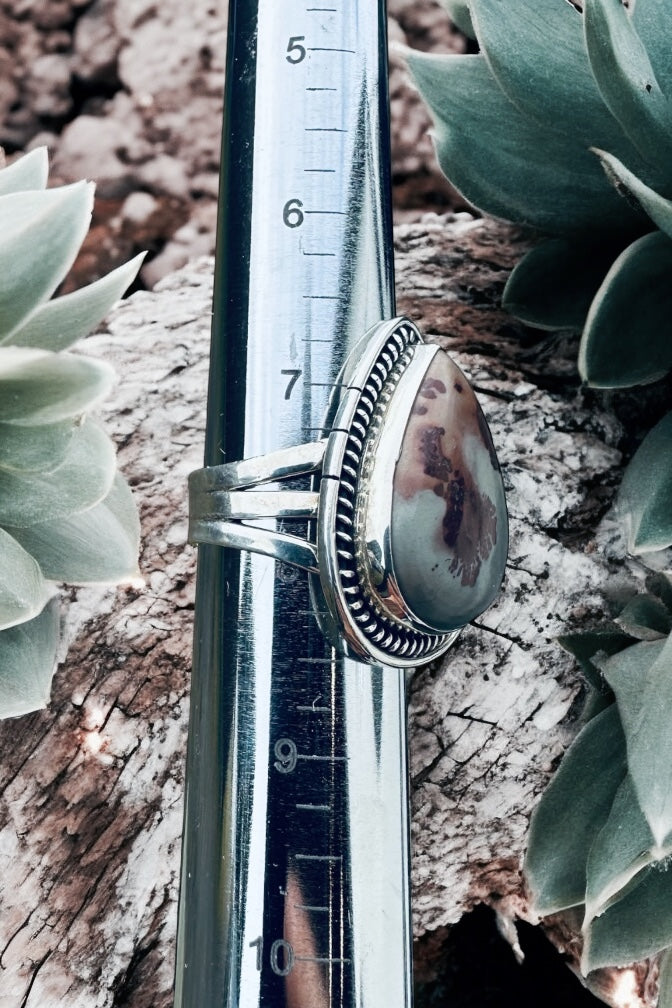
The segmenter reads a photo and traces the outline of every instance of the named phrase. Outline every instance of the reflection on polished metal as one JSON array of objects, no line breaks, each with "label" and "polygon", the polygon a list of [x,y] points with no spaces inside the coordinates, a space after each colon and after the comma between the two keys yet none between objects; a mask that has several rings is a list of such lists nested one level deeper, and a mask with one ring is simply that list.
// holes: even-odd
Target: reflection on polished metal
[{"label": "reflection on polished metal", "polygon": [[[289,501],[289,511],[306,506],[309,516],[242,518],[243,514],[275,511],[278,499],[244,501],[255,492],[275,494],[280,478],[289,493],[318,493],[310,475],[334,424],[324,419],[345,358],[374,323],[394,316],[387,110],[386,15],[384,0],[231,0],[229,15],[223,154],[205,457],[210,472],[197,492],[210,493],[213,511],[226,501],[226,546],[200,544],[199,551],[175,987],[175,1008],[410,1008],[412,1000],[404,673],[347,658],[323,635],[319,576],[278,561],[284,557],[314,571],[314,498]],[[251,523],[265,528],[268,548],[261,554],[244,549]],[[274,456],[272,484],[260,482],[254,459]]]},{"label": "reflection on polished metal", "polygon": [[[195,542],[225,545],[272,556],[321,575],[316,604],[322,625],[336,647],[361,660],[407,668],[445,653],[459,629],[484,611],[500,589],[507,553],[507,519],[503,486],[489,431],[474,395],[462,373],[438,346],[425,344],[418,330],[405,318],[375,325],[350,355],[335,385],[329,410],[331,428],[328,438],[266,457],[199,470],[190,478],[190,539]],[[317,519],[315,544],[285,533],[241,524],[252,519],[273,518],[286,520]],[[316,474],[315,490],[259,490],[255,488],[310,472]]]}]

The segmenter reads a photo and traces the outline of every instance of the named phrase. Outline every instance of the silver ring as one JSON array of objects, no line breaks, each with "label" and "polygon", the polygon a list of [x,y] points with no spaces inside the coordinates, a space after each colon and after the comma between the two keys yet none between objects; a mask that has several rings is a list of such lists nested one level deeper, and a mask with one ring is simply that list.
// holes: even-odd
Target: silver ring
[{"label": "silver ring", "polygon": [[[376,324],[352,352],[340,374],[329,410],[330,421],[324,439],[253,458],[198,470],[190,475],[190,540],[261,553],[309,571],[316,617],[332,642],[360,660],[408,668],[439,656],[450,646],[460,629],[484,611],[496,597],[503,577],[508,545],[508,523],[502,480],[488,427],[469,382],[444,350],[424,341],[418,329],[404,317]],[[248,524],[260,519],[308,522],[308,538]],[[311,476],[311,489],[299,490],[268,487],[301,476]]]}]

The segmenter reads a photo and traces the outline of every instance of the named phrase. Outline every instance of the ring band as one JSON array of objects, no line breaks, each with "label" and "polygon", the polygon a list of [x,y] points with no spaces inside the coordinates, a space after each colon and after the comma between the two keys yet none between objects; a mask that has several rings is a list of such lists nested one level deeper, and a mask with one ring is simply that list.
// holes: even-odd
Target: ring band
[{"label": "ring band", "polygon": [[[258,552],[309,571],[315,609],[324,633],[357,659],[406,668],[437,657],[448,648],[461,628],[482,612],[495,598],[503,578],[508,542],[508,524],[501,476],[487,425],[474,394],[462,372],[439,346],[425,343],[417,328],[404,317],[377,324],[351,353],[340,374],[328,412],[331,421],[323,439],[252,458],[198,470],[189,477],[190,541]],[[278,489],[276,484],[302,476],[311,476],[311,490]],[[283,530],[292,521],[308,522],[310,540]],[[270,529],[247,523],[262,519],[276,519],[283,528]]]}]

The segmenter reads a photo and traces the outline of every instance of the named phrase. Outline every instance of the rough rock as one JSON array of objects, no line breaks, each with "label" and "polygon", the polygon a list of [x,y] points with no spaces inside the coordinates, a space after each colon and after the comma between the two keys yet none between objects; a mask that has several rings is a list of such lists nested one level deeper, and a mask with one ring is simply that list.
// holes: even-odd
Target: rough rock
[{"label": "rough rock", "polygon": [[[121,379],[104,420],[119,444],[119,462],[137,493],[142,515],[144,589],[118,593],[86,588],[66,594],[66,639],[71,648],[56,676],[50,709],[0,726],[0,999],[1,1008],[169,1008],[171,995],[193,596],[194,552],[186,545],[185,482],[188,471],[200,465],[206,380],[212,261],[205,259],[162,281],[154,293],[139,292],[114,312],[106,328],[86,342],[86,349],[114,362]],[[512,934],[515,915],[532,919],[519,870],[530,812],[572,734],[582,687],[576,668],[554,641],[563,629],[581,626],[608,608],[610,595],[635,582],[638,573],[611,560],[595,530],[609,505],[620,474],[620,427],[596,396],[580,388],[572,362],[576,346],[526,332],[497,307],[505,274],[524,247],[525,238],[490,222],[431,215],[396,229],[398,306],[451,352],[477,388],[502,463],[511,519],[511,547],[504,590],[496,604],[459,638],[446,661],[417,672],[412,685],[410,713],[413,791],[413,903],[418,962],[426,965],[432,949],[443,947],[448,926],[479,901],[495,907]],[[615,1005],[619,975],[606,970],[598,979],[601,995]],[[653,1004],[645,976],[634,977],[633,1008]],[[571,933],[555,924],[555,941],[576,954]]]}]

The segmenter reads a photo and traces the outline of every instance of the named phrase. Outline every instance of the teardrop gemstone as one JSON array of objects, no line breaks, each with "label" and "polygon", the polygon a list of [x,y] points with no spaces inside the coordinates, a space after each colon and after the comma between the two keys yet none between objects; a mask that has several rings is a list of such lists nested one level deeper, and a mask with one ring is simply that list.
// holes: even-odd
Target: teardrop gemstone
[{"label": "teardrop gemstone", "polygon": [[395,580],[406,605],[419,620],[436,631],[447,632],[466,625],[487,609],[498,593],[504,572],[508,546],[508,524],[503,485],[489,429],[474,393],[462,372],[445,351],[438,351],[432,359],[414,401],[394,473],[390,541]]}]

